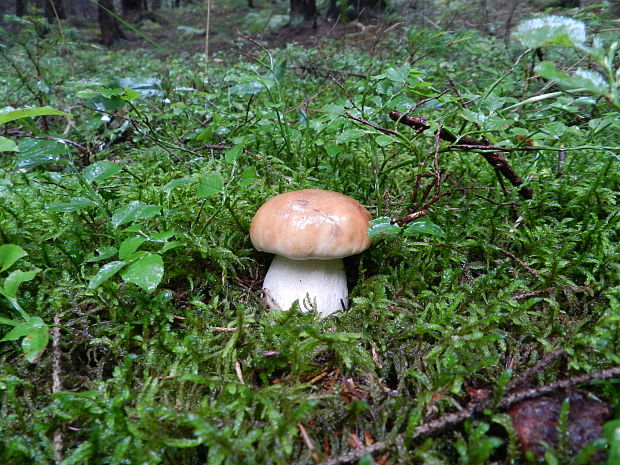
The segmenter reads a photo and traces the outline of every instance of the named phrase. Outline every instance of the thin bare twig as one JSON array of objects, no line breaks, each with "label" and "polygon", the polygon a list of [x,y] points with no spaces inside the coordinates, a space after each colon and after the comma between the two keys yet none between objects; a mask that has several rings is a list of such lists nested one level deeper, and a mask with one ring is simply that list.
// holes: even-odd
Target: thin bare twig
[{"label": "thin bare twig", "polygon": [[[518,188],[521,196],[526,199],[532,199],[532,190],[528,186],[524,186],[524,181],[514,170],[504,155],[498,151],[494,151],[489,153],[483,151],[479,152],[494,169],[498,173],[505,177],[514,186]],[[444,128],[439,128],[437,132],[442,140],[456,143],[455,145],[486,147],[491,146],[487,142],[478,140],[465,136],[460,136],[456,135],[451,131]],[[391,111],[388,116],[395,121],[407,125],[420,132],[430,128],[430,125],[424,118],[411,116],[395,111]]]},{"label": "thin bare twig", "polygon": [[[60,328],[61,322],[59,313],[54,314],[54,325],[50,330],[52,338],[52,393],[62,392],[61,369],[62,369],[61,362],[62,354],[60,344]],[[64,441],[62,429],[60,425],[54,430],[53,437],[54,459],[57,465],[63,461],[63,453]]]},{"label": "thin bare twig", "polygon": [[523,269],[537,278],[541,278],[541,277],[540,273],[535,270],[527,265],[527,264],[510,252],[504,249],[498,247],[498,250],[504,255],[512,260]]},{"label": "thin bare twig", "polygon": [[345,112],[345,115],[349,118],[353,120],[361,123],[368,126],[372,127],[372,128],[384,133],[394,135],[398,135],[398,132],[393,130],[381,127],[377,125],[362,118],[359,118],[354,116],[347,112]]}]

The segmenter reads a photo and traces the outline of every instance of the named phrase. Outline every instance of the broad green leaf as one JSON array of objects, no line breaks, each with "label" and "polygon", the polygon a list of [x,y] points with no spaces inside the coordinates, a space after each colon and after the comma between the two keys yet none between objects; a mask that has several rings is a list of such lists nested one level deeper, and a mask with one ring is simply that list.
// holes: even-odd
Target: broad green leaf
[{"label": "broad green leaf", "polygon": [[103,266],[95,276],[90,280],[88,288],[91,289],[95,289],[108,280],[120,271],[126,264],[124,261],[113,261]]},{"label": "broad green leaf", "polygon": [[71,117],[71,115],[56,109],[48,107],[23,108],[19,109],[8,107],[0,110],[0,124],[4,124],[8,122],[25,118],[48,115],[46,116],[60,116]]},{"label": "broad green leaf", "polygon": [[47,207],[48,211],[61,212],[73,212],[81,210],[88,207],[92,207],[97,205],[95,202],[85,197],[75,197],[65,202],[56,202],[50,203]]},{"label": "broad green leaf", "polygon": [[586,40],[586,27],[584,23],[575,19],[566,17],[552,15],[547,17],[540,18],[536,18],[522,22],[515,31],[513,36],[525,46],[529,48],[536,48],[547,45],[582,46]]},{"label": "broad green leaf", "polygon": [[26,251],[18,245],[12,244],[6,244],[1,246],[0,247],[0,272],[4,271],[11,267],[16,261],[25,256],[28,255]]},{"label": "broad green leaf", "polygon": [[26,360],[32,363],[44,350],[49,340],[49,327],[38,317],[31,317],[28,323],[30,330],[29,332],[22,341],[22,347]]},{"label": "broad green leaf", "polygon": [[224,156],[225,161],[229,163],[234,163],[242,153],[244,146],[241,144],[239,144],[234,147],[226,152]]},{"label": "broad green leaf", "polygon": [[118,257],[121,261],[125,259],[135,252],[141,244],[148,240],[143,236],[136,236],[131,238],[125,239],[121,244],[119,248]]},{"label": "broad green leaf", "polygon": [[335,144],[327,144],[326,143],[325,148],[327,152],[330,157],[334,157],[342,152],[342,148],[339,146]]},{"label": "broad green leaf", "polygon": [[175,179],[170,181],[163,186],[162,189],[165,193],[170,194],[171,191],[176,188],[179,187],[195,182],[196,180],[192,178],[185,177],[183,178]]},{"label": "broad green leaf", "polygon": [[126,282],[132,283],[137,285],[147,292],[155,290],[163,278],[164,270],[163,258],[158,254],[154,254],[148,253],[141,258],[130,265],[121,274],[122,279]]},{"label": "broad green leaf", "polygon": [[19,155],[16,161],[16,169],[30,170],[36,167],[52,163],[66,163],[62,157],[68,153],[66,145],[60,142],[56,141],[41,139],[34,139],[30,138],[23,141],[19,144]]},{"label": "broad green leaf", "polygon": [[387,135],[382,134],[382,135],[377,136],[375,139],[376,143],[381,147],[384,147],[396,142],[396,139]]},{"label": "broad green leaf", "polygon": [[354,141],[364,136],[367,133],[363,130],[355,128],[351,128],[353,129],[348,129],[343,131],[336,136],[336,142],[341,144]]},{"label": "broad green leaf", "polygon": [[0,317],[0,324],[8,325],[13,326],[17,326],[21,323],[19,321],[15,320],[7,319],[9,318]]},{"label": "broad green leaf", "polygon": [[148,219],[160,214],[161,207],[144,203],[140,201],[133,201],[128,204],[116,210],[112,216],[112,224],[116,227],[126,223],[142,219]]},{"label": "broad green leaf", "polygon": [[181,242],[177,241],[173,241],[169,242],[166,242],[163,246],[159,252],[161,254],[173,249],[179,247],[183,245]]},{"label": "broad green leaf", "polygon": [[155,241],[166,241],[172,237],[177,234],[175,230],[170,230],[166,231],[157,233],[154,233],[150,235],[150,240]]},{"label": "broad green leaf", "polygon": [[30,332],[31,328],[28,322],[20,322],[12,328],[0,341],[14,341],[19,339],[25,336]]},{"label": "broad green leaf", "polygon": [[239,183],[242,187],[246,187],[254,183],[258,179],[258,175],[255,167],[251,166],[252,167],[246,167],[241,173],[241,177]]},{"label": "broad green leaf", "polygon": [[446,233],[439,227],[433,223],[427,220],[421,220],[419,221],[415,221],[407,225],[404,231],[404,234],[409,236],[421,234],[425,234],[437,236],[442,236]]},{"label": "broad green leaf", "polygon": [[548,79],[555,80],[561,86],[568,89],[585,89],[597,95],[604,95],[608,90],[608,84],[604,77],[598,72],[590,70],[578,70],[572,75],[568,75],[558,70],[552,62],[544,61],[535,66],[535,72]]},{"label": "broad green leaf", "polygon": [[400,233],[401,228],[397,225],[391,223],[391,218],[387,217],[381,217],[370,221],[368,236],[372,238],[379,236],[392,236]]},{"label": "broad green leaf", "polygon": [[108,246],[96,249],[97,255],[90,253],[85,261],[90,263],[97,262],[108,259],[113,256],[117,253],[117,249],[112,246]]},{"label": "broad green leaf", "polygon": [[89,183],[98,182],[102,181],[116,174],[122,170],[122,168],[119,164],[108,161],[98,161],[84,168],[82,173],[84,177]]},{"label": "broad green leaf", "polygon": [[396,82],[403,84],[408,81],[410,66],[407,62],[401,66],[393,68],[388,68],[385,74],[387,78],[391,81]]},{"label": "broad green leaf", "polygon": [[16,143],[10,139],[6,138],[7,137],[0,136],[0,152],[16,152],[20,151]]},{"label": "broad green leaf", "polygon": [[5,280],[4,285],[4,294],[9,297],[15,297],[17,293],[18,288],[22,282],[26,282],[31,280],[35,277],[39,270],[24,271],[16,270],[9,274]]},{"label": "broad green leaf", "polygon": [[203,198],[216,194],[222,191],[224,187],[224,183],[223,179],[219,173],[212,172],[207,174],[199,179],[199,183],[197,189],[197,193],[198,197]]}]

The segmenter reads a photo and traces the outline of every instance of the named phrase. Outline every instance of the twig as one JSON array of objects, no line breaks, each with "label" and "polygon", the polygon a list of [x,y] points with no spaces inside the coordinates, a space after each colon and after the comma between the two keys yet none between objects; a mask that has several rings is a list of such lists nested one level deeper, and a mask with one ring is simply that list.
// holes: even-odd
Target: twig
[{"label": "twig", "polygon": [[527,264],[510,252],[504,249],[498,247],[498,250],[504,255],[512,260],[519,265],[523,269],[537,278],[541,278],[541,275],[535,270],[527,265]]},{"label": "twig", "polygon": [[[501,152],[495,151],[490,153],[483,152],[479,152],[496,171],[508,179],[512,185],[519,188],[519,193],[524,199],[532,199],[532,191],[528,186],[524,186],[524,181],[514,170]],[[407,125],[419,132],[421,132],[431,127],[424,118],[411,116],[397,111],[391,111],[388,116],[395,121]],[[491,145],[483,141],[477,140],[465,136],[461,137],[444,128],[439,128],[437,132],[442,140],[458,143],[454,145],[488,147]]]},{"label": "twig", "polygon": [[[394,435],[385,440],[377,442],[369,446],[356,449],[324,461],[319,465],[336,465],[354,462],[364,456],[389,449],[393,445],[406,439],[413,440],[439,433],[451,426],[455,426],[481,413],[487,408],[492,407],[492,396],[490,391],[486,396],[472,400],[461,410],[455,413],[448,414],[423,424],[415,428],[410,436],[406,438],[403,433]],[[620,365],[612,368],[566,379],[545,385],[508,393],[497,404],[498,409],[505,410],[520,402],[556,392],[565,390],[583,384],[620,377]],[[547,356],[541,363],[545,362]],[[555,355],[550,354],[550,358]]]},{"label": "twig", "polygon": [[586,292],[589,290],[589,286],[563,286],[561,287],[551,287],[543,289],[520,294],[517,294],[511,298],[517,300],[522,300],[543,295],[548,294],[558,289],[562,289],[563,291],[582,292]]},{"label": "twig", "polygon": [[317,74],[317,71],[319,71],[330,74],[337,74],[350,76],[355,77],[364,78],[368,77],[364,74],[332,69],[326,67],[307,65],[300,65],[296,66],[289,66],[288,69],[301,69],[313,73]]},{"label": "twig", "polygon": [[[62,391],[61,372],[61,358],[62,354],[60,344],[60,328],[61,322],[59,313],[54,314],[54,325],[51,329],[52,343],[52,393],[56,393]],[[63,445],[64,441],[62,427],[58,425],[53,434],[53,438],[54,460],[57,465],[63,461]]]},{"label": "twig", "polygon": [[567,356],[566,350],[560,349],[546,355],[543,359],[539,361],[532,367],[527,370],[516,378],[509,382],[506,388],[508,392],[526,383],[532,377],[546,368],[558,359]]},{"label": "twig", "polygon": [[241,384],[245,384],[242,373],[241,364],[239,360],[236,360],[235,363],[235,371],[238,379]]},{"label": "twig", "polygon": [[302,423],[299,422],[297,426],[306,445],[310,451],[312,457],[315,463],[317,463],[321,460],[315,449],[316,448],[313,442]]},{"label": "twig", "polygon": [[345,115],[349,118],[356,121],[368,126],[369,126],[379,131],[387,134],[396,135],[398,134],[398,132],[393,130],[381,127],[373,123],[361,118],[356,117],[345,111]]}]

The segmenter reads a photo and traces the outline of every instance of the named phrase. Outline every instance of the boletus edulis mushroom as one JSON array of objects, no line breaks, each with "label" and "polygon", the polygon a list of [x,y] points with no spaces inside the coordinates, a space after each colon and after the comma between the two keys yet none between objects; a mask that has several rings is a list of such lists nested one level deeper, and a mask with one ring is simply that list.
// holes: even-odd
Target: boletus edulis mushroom
[{"label": "boletus edulis mushroom", "polygon": [[362,252],[369,247],[368,226],[371,218],[367,209],[351,197],[335,192],[317,189],[307,189],[285,193],[272,198],[260,207],[253,219],[250,230],[250,239],[257,250],[276,254],[264,279],[263,288],[267,304],[270,308],[288,310],[295,301],[299,300],[300,308],[305,311],[315,308],[321,316],[325,317],[339,310],[347,308],[348,302],[347,282],[342,258]]}]

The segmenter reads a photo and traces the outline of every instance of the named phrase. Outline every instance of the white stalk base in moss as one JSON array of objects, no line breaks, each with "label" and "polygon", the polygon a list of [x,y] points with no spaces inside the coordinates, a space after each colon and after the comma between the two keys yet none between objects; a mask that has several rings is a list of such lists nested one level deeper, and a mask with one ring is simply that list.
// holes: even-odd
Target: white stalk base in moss
[{"label": "white stalk base in moss", "polygon": [[348,301],[348,293],[345,270],[342,259],[318,260],[292,260],[282,256],[276,255],[265,277],[263,287],[267,304],[271,308],[283,310],[289,310],[295,300],[299,300],[300,309],[305,312],[315,308],[323,318],[339,310],[346,309]]}]

